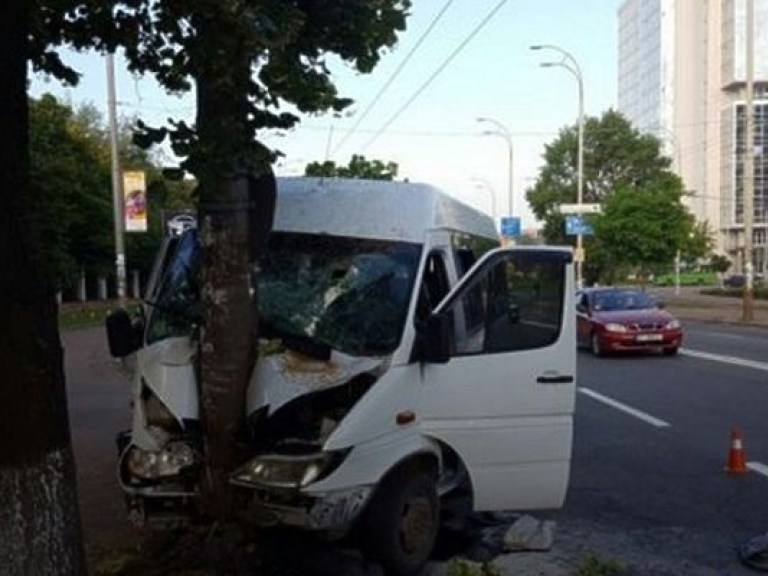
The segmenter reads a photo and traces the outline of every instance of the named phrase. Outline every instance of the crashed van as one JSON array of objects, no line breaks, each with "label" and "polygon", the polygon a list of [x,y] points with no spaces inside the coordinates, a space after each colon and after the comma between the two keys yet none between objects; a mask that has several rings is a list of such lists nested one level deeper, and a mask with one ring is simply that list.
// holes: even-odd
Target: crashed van
[{"label": "crashed van", "polygon": [[[571,248],[541,246],[501,248],[491,219],[431,186],[411,183],[333,179],[278,178],[277,210],[266,254],[258,264],[259,355],[247,393],[241,451],[246,455],[230,477],[243,519],[258,526],[292,526],[339,538],[350,533],[369,558],[381,563],[389,574],[416,573],[429,558],[439,526],[441,504],[450,494],[465,494],[475,511],[558,509],[563,503],[569,476],[576,370],[573,258]],[[197,231],[191,227],[164,239],[139,318],[126,323],[124,315],[108,319],[109,342],[114,355],[134,358],[133,429],[119,435],[119,476],[132,517],[141,524],[173,526],[194,516],[202,457],[195,363],[197,354],[195,319],[200,305],[195,281],[200,259]]]}]

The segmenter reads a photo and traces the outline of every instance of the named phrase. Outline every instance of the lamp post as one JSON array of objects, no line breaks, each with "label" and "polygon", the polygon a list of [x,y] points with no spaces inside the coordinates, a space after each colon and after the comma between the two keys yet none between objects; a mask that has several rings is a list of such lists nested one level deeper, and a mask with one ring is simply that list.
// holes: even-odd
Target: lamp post
[{"label": "lamp post", "polygon": [[116,97],[114,65],[114,58],[112,53],[107,53],[106,60],[107,83],[110,137],[114,225],[116,265],[116,282],[117,294],[120,305],[124,305],[127,293],[127,280],[124,235],[124,214],[122,180],[119,159],[116,108]]},{"label": "lamp post", "polygon": [[477,185],[476,188],[482,188],[487,189],[490,195],[491,201],[491,215],[494,221],[495,226],[496,212],[496,195],[495,190],[488,180],[484,178],[476,177],[472,177],[472,181],[476,182]]},{"label": "lamp post", "polygon": [[508,202],[508,214],[511,218],[514,214],[513,187],[513,172],[514,160],[513,145],[511,135],[509,131],[503,124],[492,118],[484,117],[479,117],[476,122],[483,123],[488,123],[494,126],[495,130],[484,131],[483,135],[494,135],[501,136],[506,141],[508,149]]},{"label": "lamp post", "polygon": [[[577,60],[567,51],[555,45],[535,45],[530,47],[531,50],[549,50],[558,53],[562,58],[558,61],[540,63],[542,67],[560,67],[564,68],[574,75],[578,83],[579,110],[578,125],[577,180],[577,204],[581,205],[583,201],[583,177],[584,119],[584,93],[582,72]],[[576,263],[576,282],[579,289],[583,287],[582,265],[584,257],[583,250],[583,239],[582,234],[577,234]]]}]

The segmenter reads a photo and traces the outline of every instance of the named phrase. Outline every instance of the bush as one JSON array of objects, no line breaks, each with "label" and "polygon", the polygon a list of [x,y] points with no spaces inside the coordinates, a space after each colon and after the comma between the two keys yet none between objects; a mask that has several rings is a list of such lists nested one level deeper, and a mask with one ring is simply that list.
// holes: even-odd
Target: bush
[{"label": "bush", "polygon": [[[714,285],[718,283],[717,275],[712,272],[685,272],[680,274],[680,285],[685,286],[695,286]],[[654,280],[654,284],[658,286],[673,286],[676,282],[676,276],[674,273],[658,275]]]}]

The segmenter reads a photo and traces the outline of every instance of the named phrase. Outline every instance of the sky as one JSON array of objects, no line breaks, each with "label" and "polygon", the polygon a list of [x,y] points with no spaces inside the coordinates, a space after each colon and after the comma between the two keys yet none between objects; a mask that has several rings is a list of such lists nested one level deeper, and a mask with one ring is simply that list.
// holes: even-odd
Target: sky
[{"label": "sky", "polygon": [[[363,76],[344,63],[333,62],[334,79],[341,95],[356,101],[339,119],[331,115],[304,117],[298,126],[285,134],[263,134],[264,142],[285,154],[276,167],[278,175],[300,175],[308,162],[330,160],[346,165],[353,153],[399,165],[398,179],[429,183],[497,218],[509,215],[509,145],[513,151],[513,215],[521,217],[524,229],[537,225],[524,196],[540,169],[545,144],[555,139],[562,128],[578,120],[578,84],[574,75],[560,67],[540,67],[541,62],[562,60],[556,51],[531,51],[531,45],[555,45],[572,54],[582,71],[585,114],[595,116],[616,105],[617,83],[617,13],[621,0],[413,0],[406,30],[372,73]],[[119,54],[115,61],[118,115],[141,118],[150,125],[160,125],[168,118],[194,120],[194,96],[167,96],[151,78],[132,77]],[[95,53],[64,53],[64,59],[83,75],[77,87],[65,87],[53,80],[34,76],[30,91],[34,97],[48,91],[74,105],[93,104],[107,117],[105,57]],[[505,128],[512,138],[485,133],[496,129],[492,123],[476,121],[482,117],[492,119]],[[374,106],[369,106],[387,84]],[[169,155],[165,160],[172,165],[175,159]],[[399,66],[403,70],[390,81]],[[406,65],[402,64],[417,44]]]}]

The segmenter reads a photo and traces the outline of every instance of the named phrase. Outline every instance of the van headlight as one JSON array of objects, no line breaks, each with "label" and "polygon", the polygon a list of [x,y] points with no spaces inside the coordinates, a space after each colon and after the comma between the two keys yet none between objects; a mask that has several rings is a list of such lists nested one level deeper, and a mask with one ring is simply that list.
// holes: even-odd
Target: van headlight
[{"label": "van headlight", "polygon": [[132,446],[126,460],[127,467],[133,476],[144,479],[151,480],[159,479],[178,475],[185,469],[195,464],[197,460],[194,449],[187,442],[171,442],[161,450],[156,452],[146,451],[136,446]]},{"label": "van headlight", "polygon": [[681,328],[681,324],[679,320],[675,319],[674,319],[670,321],[665,325],[665,329],[670,330],[676,330]]},{"label": "van headlight", "polygon": [[628,330],[626,326],[622,324],[616,323],[606,323],[605,326],[605,330],[609,332],[627,332]]},{"label": "van headlight", "polygon": [[322,452],[309,455],[280,455],[272,454],[258,456],[236,471],[230,478],[231,483],[240,485],[298,489],[303,488],[327,476],[339,466],[349,451],[337,451],[335,452]]}]

